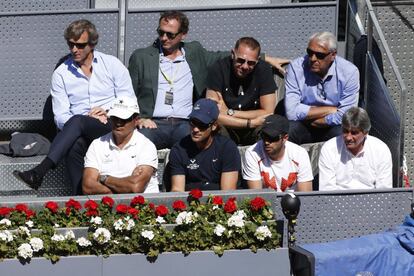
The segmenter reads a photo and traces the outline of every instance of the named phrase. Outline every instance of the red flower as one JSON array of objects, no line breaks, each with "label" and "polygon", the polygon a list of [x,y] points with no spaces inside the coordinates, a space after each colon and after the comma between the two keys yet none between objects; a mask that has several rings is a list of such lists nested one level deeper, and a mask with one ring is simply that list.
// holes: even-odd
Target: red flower
[{"label": "red flower", "polygon": [[259,197],[255,197],[254,199],[250,201],[250,206],[252,210],[257,211],[261,210],[262,208],[266,206],[266,202],[263,198]]},{"label": "red flower", "polygon": [[98,216],[98,211],[95,209],[88,209],[88,211],[84,214],[89,217],[94,216]]},{"label": "red flower", "polygon": [[192,189],[189,193],[189,194],[192,198],[197,200],[201,198],[203,195],[202,191],[199,189]]},{"label": "red flower", "polygon": [[138,215],[139,213],[139,210],[136,209],[131,207],[128,207],[128,214],[132,215],[135,219]]},{"label": "red flower", "polygon": [[28,219],[29,219],[34,216],[35,216],[35,211],[28,209],[25,211],[26,217]]},{"label": "red flower", "polygon": [[28,210],[28,206],[25,204],[18,204],[15,206],[15,210],[19,212],[24,212]]},{"label": "red flower", "polygon": [[56,214],[58,212],[59,206],[56,202],[53,201],[49,201],[45,203],[45,208],[49,209],[52,213]]},{"label": "red flower", "polygon": [[133,207],[137,206],[138,205],[144,205],[145,203],[145,198],[142,196],[137,196],[135,197],[131,200],[130,206],[131,205]]},{"label": "red flower", "polygon": [[177,211],[181,211],[185,210],[187,206],[186,205],[182,200],[177,200],[173,202],[172,207],[173,209]]},{"label": "red flower", "polygon": [[167,207],[163,205],[160,205],[156,207],[155,212],[157,216],[161,216],[162,217],[167,215],[169,211]]},{"label": "red flower", "polygon": [[13,209],[8,207],[0,207],[0,216],[4,216],[2,217],[8,216]]},{"label": "red flower", "polygon": [[154,203],[149,203],[149,208],[153,210],[155,209],[155,207]]},{"label": "red flower", "polygon": [[80,203],[80,202],[77,201],[71,198],[72,199],[70,199],[65,203],[65,207],[70,208],[72,208],[76,210],[80,210],[82,207]]},{"label": "red flower", "polygon": [[235,200],[237,199],[234,197],[232,197],[228,199],[224,207],[224,211],[228,213],[233,213],[237,210],[237,206]]},{"label": "red flower", "polygon": [[93,200],[89,200],[85,202],[84,207],[89,210],[97,210],[97,209],[99,205]]},{"label": "red flower", "polygon": [[102,204],[107,206],[111,208],[112,208],[114,204],[114,200],[111,197],[105,196],[101,199]]},{"label": "red flower", "polygon": [[223,200],[221,196],[214,196],[212,201],[213,203],[213,205],[223,205]]},{"label": "red flower", "polygon": [[128,210],[128,206],[124,204],[118,204],[116,208],[116,212],[120,214],[126,214]]}]

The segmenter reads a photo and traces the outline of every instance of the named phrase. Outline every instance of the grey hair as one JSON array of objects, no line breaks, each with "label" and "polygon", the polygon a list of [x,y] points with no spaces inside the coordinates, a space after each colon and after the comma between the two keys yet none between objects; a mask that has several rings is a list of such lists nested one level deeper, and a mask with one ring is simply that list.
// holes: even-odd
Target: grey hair
[{"label": "grey hair", "polygon": [[330,52],[336,51],[337,49],[337,41],[335,35],[330,32],[319,32],[311,35],[309,39],[309,42],[313,40],[316,40],[323,43],[325,45],[326,45]]},{"label": "grey hair", "polygon": [[368,133],[371,127],[371,124],[370,119],[367,112],[363,109],[359,107],[353,107],[344,113],[342,120],[342,128],[345,129],[352,129],[354,128],[359,129],[366,133]]}]

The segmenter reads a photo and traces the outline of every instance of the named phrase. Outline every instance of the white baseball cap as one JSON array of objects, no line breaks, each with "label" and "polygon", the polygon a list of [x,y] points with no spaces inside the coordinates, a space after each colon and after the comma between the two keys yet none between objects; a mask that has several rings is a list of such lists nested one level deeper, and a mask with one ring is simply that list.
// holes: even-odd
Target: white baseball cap
[{"label": "white baseball cap", "polygon": [[114,116],[119,118],[122,119],[127,119],[131,117],[135,113],[139,114],[139,107],[136,98],[126,97],[122,97],[124,98],[116,98],[111,107],[108,113],[108,117]]}]

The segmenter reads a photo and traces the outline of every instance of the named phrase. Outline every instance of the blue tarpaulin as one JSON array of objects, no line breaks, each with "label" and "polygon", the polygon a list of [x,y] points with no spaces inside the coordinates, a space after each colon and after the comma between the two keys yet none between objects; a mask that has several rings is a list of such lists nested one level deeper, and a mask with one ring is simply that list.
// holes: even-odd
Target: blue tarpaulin
[{"label": "blue tarpaulin", "polygon": [[383,233],[368,235],[357,238],[325,243],[311,244],[301,245],[301,247],[311,252],[315,257],[315,275],[321,276],[328,275],[340,275],[365,276],[396,275],[400,276],[407,275],[414,276],[414,219],[407,215],[403,224]]}]

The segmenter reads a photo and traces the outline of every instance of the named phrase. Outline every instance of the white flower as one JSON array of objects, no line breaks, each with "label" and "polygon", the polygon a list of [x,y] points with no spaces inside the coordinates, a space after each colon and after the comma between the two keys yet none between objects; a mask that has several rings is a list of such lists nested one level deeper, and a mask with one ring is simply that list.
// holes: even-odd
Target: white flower
[{"label": "white flower", "polygon": [[125,219],[127,223],[126,224],[126,230],[129,231],[134,227],[135,227],[135,221],[134,223],[133,219],[131,219],[129,217],[125,218]]},{"label": "white flower", "polygon": [[54,228],[59,228],[61,226],[59,224],[55,223],[54,226]]},{"label": "white flower", "polygon": [[219,209],[219,206],[218,205],[214,205],[212,209],[214,210]]},{"label": "white flower", "polygon": [[254,235],[255,235],[257,239],[262,241],[266,239],[267,238],[271,238],[272,236],[272,234],[269,229],[268,226],[261,226],[257,228]]},{"label": "white flower", "polygon": [[111,235],[110,231],[105,228],[97,228],[93,235],[94,240],[98,242],[100,244],[104,244],[110,241],[111,237]]},{"label": "white flower", "polygon": [[185,224],[189,224],[193,223],[195,218],[199,216],[198,215],[197,213],[192,214],[194,213],[191,212],[184,211],[179,213],[176,219],[176,223],[179,225]]},{"label": "white flower", "polygon": [[217,236],[222,236],[223,234],[226,229],[226,228],[219,224],[215,227],[214,232]]},{"label": "white flower", "polygon": [[33,221],[30,220],[25,223],[27,227],[32,228],[33,228],[34,224]]},{"label": "white flower", "polygon": [[92,217],[90,221],[90,223],[92,223],[96,225],[101,225],[102,223],[102,218],[98,216],[96,217]]},{"label": "white flower", "polygon": [[66,240],[70,240],[75,239],[75,235],[73,231],[71,230],[69,230],[65,232],[65,238]]},{"label": "white flower", "polygon": [[236,227],[241,228],[244,226],[244,222],[243,218],[245,217],[245,214],[243,210],[235,212],[230,218],[229,218],[227,223],[229,227],[235,226]]},{"label": "white flower", "polygon": [[119,220],[115,221],[113,225],[115,230],[120,231],[122,231],[124,228],[124,223],[122,219],[117,219]]},{"label": "white flower", "polygon": [[126,240],[130,240],[131,239],[127,236],[125,236],[124,239],[124,240],[128,241]]},{"label": "white flower", "polygon": [[148,230],[144,230],[141,232],[141,236],[149,240],[152,240],[154,238],[154,234],[153,231]]},{"label": "white flower", "polygon": [[11,221],[9,219],[3,218],[5,219],[0,220],[0,224],[8,226],[11,226]]},{"label": "white flower", "polygon": [[17,230],[19,234],[28,236],[29,238],[31,234],[30,233],[29,229],[27,227],[23,226],[19,226],[18,230]]},{"label": "white flower", "polygon": [[13,236],[10,231],[6,230],[2,231],[0,231],[0,240],[2,240],[6,242],[9,242],[13,241]]},{"label": "white flower", "polygon": [[115,240],[112,242],[117,245],[119,244],[119,241]]},{"label": "white flower", "polygon": [[22,243],[18,248],[18,256],[25,259],[30,258],[33,256],[33,251],[31,245],[27,243]]},{"label": "white flower", "polygon": [[30,245],[32,246],[33,252],[37,252],[43,249],[43,240],[39,238],[35,237],[30,239]]},{"label": "white flower", "polygon": [[84,237],[81,237],[76,240],[78,241],[76,241],[79,246],[83,247],[87,247],[92,245],[92,243]]},{"label": "white flower", "polygon": [[55,233],[51,238],[51,240],[56,242],[63,241],[65,240],[65,236],[64,236],[61,234],[57,234]]},{"label": "white flower", "polygon": [[156,221],[158,224],[162,224],[166,222],[164,218],[160,216],[159,215],[156,219]]}]

